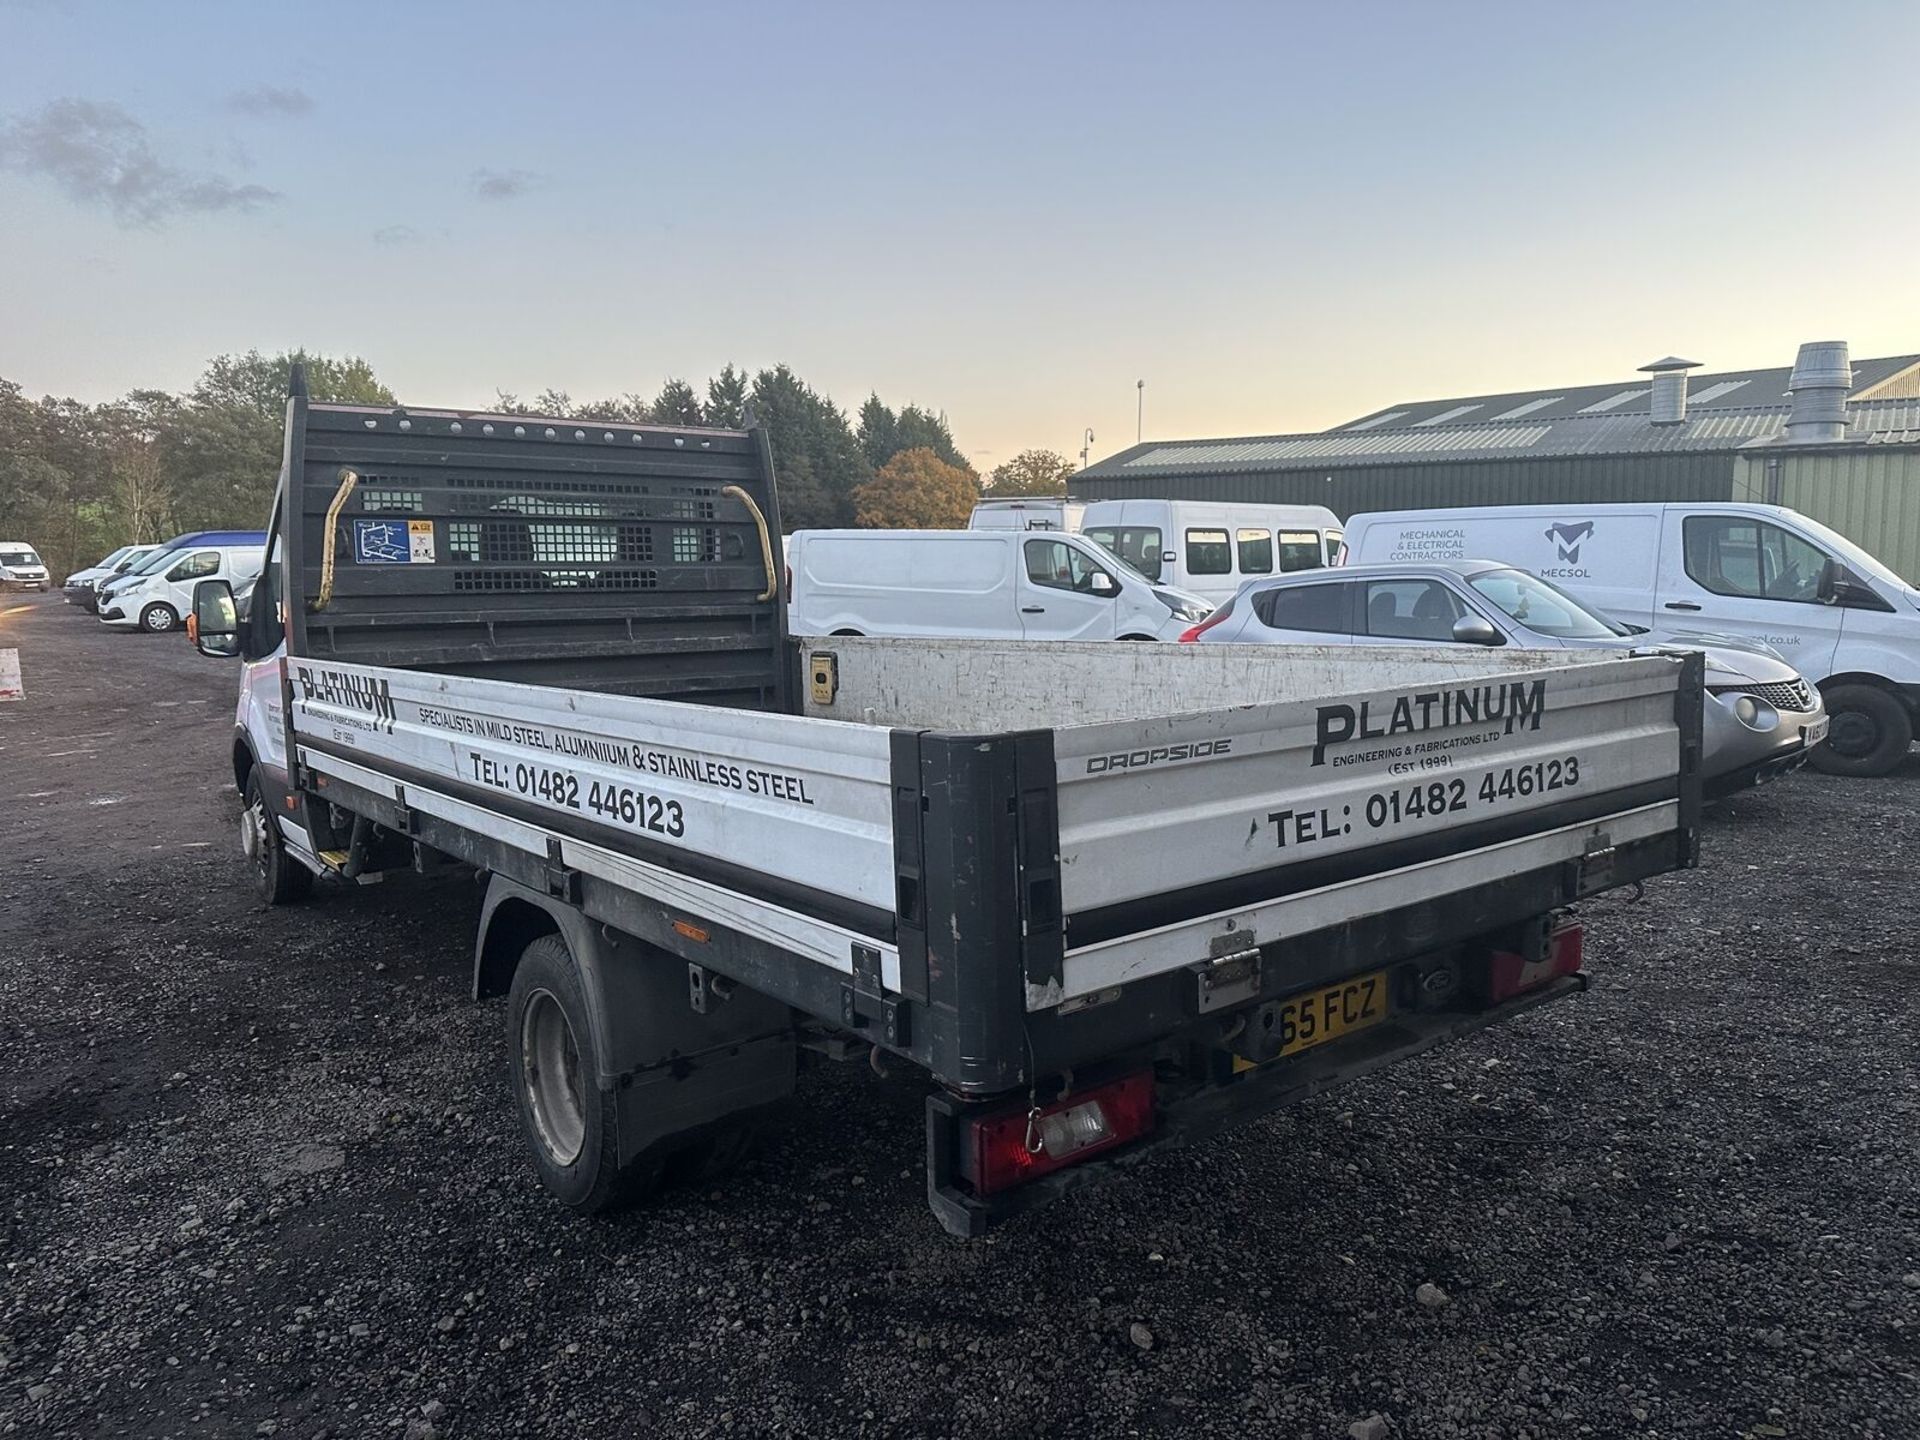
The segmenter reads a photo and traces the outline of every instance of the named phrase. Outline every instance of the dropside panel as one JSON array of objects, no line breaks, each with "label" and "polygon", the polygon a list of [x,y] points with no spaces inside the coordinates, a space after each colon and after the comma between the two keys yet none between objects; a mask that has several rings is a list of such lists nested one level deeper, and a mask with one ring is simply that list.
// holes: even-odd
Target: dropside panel
[{"label": "dropside panel", "polygon": [[473,805],[475,814],[607,844],[639,860],[681,870],[868,933],[892,931],[894,900],[890,734],[887,730],[636,698],[554,690],[481,679],[340,664],[302,657],[289,661],[294,738],[301,747],[351,760],[404,784],[429,787]]},{"label": "dropside panel", "polygon": [[[1056,732],[1061,884],[1066,917],[1066,997],[1212,956],[1223,946],[1245,950],[1344,919],[1344,906],[1404,903],[1389,889],[1342,887],[1398,874],[1425,899],[1582,856],[1588,849],[1681,828],[1687,765],[1681,660],[1659,656],[1580,665],[1163,720],[1077,727]],[[1610,838],[1607,824],[1631,812],[1639,816]],[[1107,963],[1125,941],[1127,964]]]}]

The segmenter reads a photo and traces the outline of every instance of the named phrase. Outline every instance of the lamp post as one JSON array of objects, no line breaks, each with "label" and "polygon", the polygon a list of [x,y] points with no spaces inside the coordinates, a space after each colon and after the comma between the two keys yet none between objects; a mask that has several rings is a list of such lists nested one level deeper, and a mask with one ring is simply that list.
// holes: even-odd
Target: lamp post
[{"label": "lamp post", "polygon": [[1143,436],[1144,398],[1145,379],[1140,379],[1136,381],[1137,395],[1136,445],[1142,442]]},{"label": "lamp post", "polygon": [[1090,427],[1084,430],[1083,446],[1080,453],[1082,471],[1088,467],[1090,450],[1094,441],[1095,436]]}]

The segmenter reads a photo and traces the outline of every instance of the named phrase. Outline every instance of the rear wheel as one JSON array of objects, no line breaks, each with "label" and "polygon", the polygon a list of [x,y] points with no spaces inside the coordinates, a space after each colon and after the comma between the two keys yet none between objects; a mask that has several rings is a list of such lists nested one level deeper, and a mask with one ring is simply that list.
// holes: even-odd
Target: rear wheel
[{"label": "rear wheel", "polygon": [[597,1084],[598,1062],[577,966],[565,942],[555,934],[536,938],[523,952],[509,991],[507,1024],[517,1111],[542,1184],[563,1203],[581,1214],[602,1213],[639,1200],[658,1187],[664,1166],[657,1154],[624,1167],[619,1163],[615,1100]]},{"label": "rear wheel", "polygon": [[303,898],[310,893],[314,876],[311,871],[290,855],[267,806],[257,770],[249,773],[245,787],[241,826],[242,849],[251,864],[256,889],[264,902],[270,905],[287,904]]},{"label": "rear wheel", "polygon": [[178,614],[167,604],[158,602],[148,606],[141,612],[140,621],[141,628],[148,633],[167,633],[177,629],[180,623]]},{"label": "rear wheel", "polygon": [[1815,749],[1810,757],[1812,765],[1825,773],[1853,777],[1873,777],[1887,774],[1904,759],[1914,738],[1913,716],[1895,695],[1872,685],[1839,685],[1824,692],[1824,701],[1830,720],[1830,731],[1825,744]]}]

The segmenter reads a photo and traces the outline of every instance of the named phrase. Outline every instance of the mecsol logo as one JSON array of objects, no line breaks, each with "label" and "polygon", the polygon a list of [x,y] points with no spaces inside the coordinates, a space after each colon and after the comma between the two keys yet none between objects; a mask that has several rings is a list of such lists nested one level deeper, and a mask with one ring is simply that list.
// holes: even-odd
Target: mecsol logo
[{"label": "mecsol logo", "polygon": [[1555,542],[1558,558],[1570,564],[1578,564],[1581,545],[1593,534],[1595,527],[1594,521],[1572,523],[1558,522],[1550,526],[1545,532],[1545,538]]}]

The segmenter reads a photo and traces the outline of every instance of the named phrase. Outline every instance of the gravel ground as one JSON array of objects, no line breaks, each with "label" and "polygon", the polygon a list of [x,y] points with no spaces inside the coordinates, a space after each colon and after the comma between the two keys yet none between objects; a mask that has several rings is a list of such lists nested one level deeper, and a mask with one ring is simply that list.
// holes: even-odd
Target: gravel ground
[{"label": "gravel ground", "polygon": [[522,1156],[502,1078],[501,1005],[465,999],[476,886],[405,878],[269,912],[250,899],[235,846],[225,759],[233,674],[178,639],[115,635],[53,598],[0,602],[0,645],[21,648],[28,699],[0,707],[0,1433],[73,1436],[911,1435],[1688,1436],[1920,1436],[1920,889],[1920,757],[1879,783],[1800,776],[1713,813],[1701,870],[1586,907],[1593,991],[1041,1212],[971,1245],[944,1237],[923,1203],[919,1090],[848,1067],[809,1071],[779,1133],[738,1178],[608,1222],[577,1222],[546,1200]]}]

